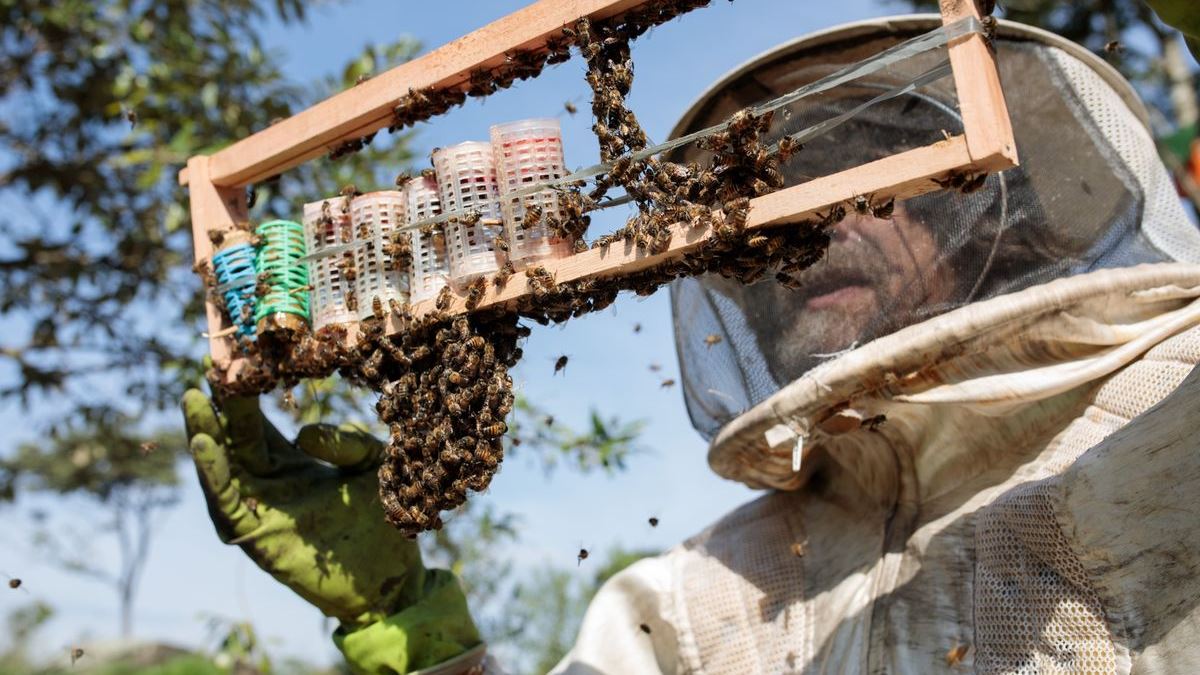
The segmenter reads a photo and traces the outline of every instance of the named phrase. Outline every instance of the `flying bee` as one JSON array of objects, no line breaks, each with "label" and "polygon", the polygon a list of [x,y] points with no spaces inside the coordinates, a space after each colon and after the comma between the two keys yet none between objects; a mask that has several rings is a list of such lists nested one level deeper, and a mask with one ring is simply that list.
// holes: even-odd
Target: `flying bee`
[{"label": "flying bee", "polygon": [[589,557],[589,553],[586,548],[581,548],[577,555],[577,567],[583,561]]},{"label": "flying bee", "polygon": [[706,346],[710,349],[715,345],[722,342],[722,336],[715,334],[710,334],[705,337],[703,341]]},{"label": "flying bee", "polygon": [[659,388],[668,389],[672,387],[676,384],[674,379],[669,378],[663,380]]},{"label": "flying bee", "polygon": [[564,103],[564,107],[565,111],[571,115],[575,115],[578,111],[576,106],[569,100]]},{"label": "flying bee", "polygon": [[15,578],[9,578],[8,585],[9,588],[14,590],[20,588],[22,584],[22,579],[13,577]]},{"label": "flying bee", "polygon": [[84,649],[77,647],[73,647],[70,652],[70,658],[72,666],[80,659],[85,655]]},{"label": "flying bee", "polygon": [[648,520],[649,525],[652,527],[656,527],[659,523],[659,519],[656,517],[650,517]]},{"label": "flying bee", "polygon": [[1106,43],[1104,47],[1104,52],[1111,54],[1120,54],[1124,52],[1124,46],[1119,40],[1114,40]]},{"label": "flying bee", "polygon": [[562,355],[557,358],[554,366],[554,370],[552,374],[557,374],[561,371],[564,371],[567,365],[568,361],[568,355]]},{"label": "flying bee", "polygon": [[650,371],[656,373],[661,371],[662,367],[659,363],[651,363],[648,367]]},{"label": "flying bee", "polygon": [[650,626],[645,623],[639,624],[639,628],[643,633],[648,635],[652,633]]},{"label": "flying bee", "polygon": [[130,108],[131,109],[122,108],[122,112],[124,117],[130,124],[130,129],[135,128],[138,121],[138,117],[136,111]]},{"label": "flying bee", "polygon": [[157,442],[151,441],[145,441],[140,444],[140,451],[143,456],[147,456],[154,452],[154,451],[158,449],[159,445]]}]

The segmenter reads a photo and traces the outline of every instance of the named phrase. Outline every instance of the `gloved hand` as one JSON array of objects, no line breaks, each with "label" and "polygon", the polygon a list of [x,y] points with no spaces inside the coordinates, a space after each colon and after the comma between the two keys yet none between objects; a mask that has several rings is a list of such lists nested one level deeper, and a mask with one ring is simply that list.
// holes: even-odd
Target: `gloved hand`
[{"label": "gloved hand", "polygon": [[207,396],[194,389],[184,395],[183,408],[191,449],[212,519],[223,542],[238,545],[264,570],[342,624],[334,639],[357,672],[407,672],[441,663],[482,644],[458,582],[450,572],[424,569],[417,544],[386,524],[379,502],[375,469],[382,454],[382,442],[350,426],[311,425],[301,429],[295,443],[288,442],[260,412],[257,399],[231,399],[219,416]]}]

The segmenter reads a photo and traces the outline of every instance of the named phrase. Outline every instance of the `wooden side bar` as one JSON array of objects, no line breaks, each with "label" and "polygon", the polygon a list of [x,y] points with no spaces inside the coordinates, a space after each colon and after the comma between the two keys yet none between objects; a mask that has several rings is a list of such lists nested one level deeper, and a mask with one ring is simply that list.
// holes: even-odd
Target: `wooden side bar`
[{"label": "wooden side bar", "polygon": [[[193,236],[194,258],[196,262],[204,261],[211,266],[213,247],[208,231],[235,232],[238,222],[244,222],[248,220],[245,190],[216,187],[209,179],[209,157],[197,156],[189,159],[188,166],[191,175],[190,194],[190,206]],[[231,325],[220,308],[206,297],[206,313],[211,354],[214,365],[223,366],[231,360],[234,347],[234,338],[223,334]]]},{"label": "wooden side bar", "polygon": [[[361,137],[387,127],[391,121],[393,108],[408,91],[428,88],[449,89],[465,85],[472,70],[494,67],[504,62],[505,54],[520,49],[539,49],[549,38],[561,36],[563,27],[585,16],[595,20],[608,18],[643,4],[648,0],[540,0],[413,60],[391,69],[248,137],[212,155],[209,175],[213,183],[226,187],[244,186],[276,175],[323,154],[344,141]],[[193,179],[190,173],[179,175],[180,184],[186,184]]]},{"label": "wooden side bar", "polygon": [[[990,171],[1001,170],[1018,164],[1016,145],[993,51],[983,35],[975,33],[951,42],[948,48],[966,138],[972,161],[981,169]],[[941,0],[940,5],[944,26],[969,16],[983,21],[983,15],[976,0]]]}]

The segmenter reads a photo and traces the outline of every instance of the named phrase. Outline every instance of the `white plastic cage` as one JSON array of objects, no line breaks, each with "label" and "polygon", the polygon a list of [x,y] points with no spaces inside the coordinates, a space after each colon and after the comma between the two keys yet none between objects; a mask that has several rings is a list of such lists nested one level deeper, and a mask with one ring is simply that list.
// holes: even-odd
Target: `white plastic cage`
[{"label": "white plastic cage", "polygon": [[392,301],[403,304],[409,301],[408,263],[396,260],[398,248],[393,245],[393,237],[397,234],[397,228],[407,222],[405,193],[399,191],[379,191],[357,196],[351,202],[351,216],[355,234],[354,262],[357,273],[354,283],[357,302],[358,319],[367,319],[374,314],[375,302],[377,298],[386,312]]},{"label": "white plastic cage", "polygon": [[[556,118],[535,118],[491,126],[490,131],[506,233],[512,259],[529,261],[570,256],[573,243],[555,236],[545,224],[548,216],[562,217],[555,190],[547,188],[528,195],[509,197],[505,196],[534,184],[560,178],[566,174],[560,123]],[[527,226],[524,221],[531,206],[541,213]]]},{"label": "white plastic cage", "polygon": [[303,208],[303,223],[305,240],[309,261],[309,282],[312,287],[310,307],[314,332],[330,324],[352,323],[357,320],[356,314],[350,308],[350,301],[353,291],[352,284],[344,278],[341,262],[344,256],[352,250],[354,235],[348,205],[348,198],[340,196],[305,204]]},{"label": "white plastic cage", "polygon": [[[503,229],[492,144],[485,142],[465,142],[436,150],[432,155],[442,207],[446,212],[459,212],[458,221],[446,223],[446,241],[451,281],[461,285],[481,275],[496,271],[500,265],[494,239],[503,235]],[[479,219],[470,225],[463,225],[464,214],[479,213]]]},{"label": "white plastic cage", "polygon": [[[410,282],[410,300],[415,303],[435,297],[448,282],[449,270],[446,242],[444,237],[435,237],[433,233],[423,234],[417,231],[409,231],[412,244],[412,258]],[[417,176],[405,186],[407,222],[412,224],[438,215],[442,212],[436,179]]]}]

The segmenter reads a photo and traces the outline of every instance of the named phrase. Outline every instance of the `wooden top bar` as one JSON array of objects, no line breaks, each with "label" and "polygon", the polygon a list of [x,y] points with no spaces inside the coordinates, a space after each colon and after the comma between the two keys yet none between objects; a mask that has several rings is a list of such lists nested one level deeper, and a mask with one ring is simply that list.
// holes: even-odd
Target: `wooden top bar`
[{"label": "wooden top bar", "polygon": [[[472,70],[498,66],[505,61],[505,54],[520,49],[535,49],[545,45],[546,39],[561,36],[563,27],[585,16],[597,20],[620,14],[647,2],[643,0],[540,0],[413,60],[375,76],[211,155],[209,166],[209,179],[220,187],[240,187],[267,179],[326,153],[344,141],[360,138],[390,125],[395,105],[410,91],[428,88],[449,89],[465,85]],[[181,186],[189,183],[187,169],[178,174]]]}]

